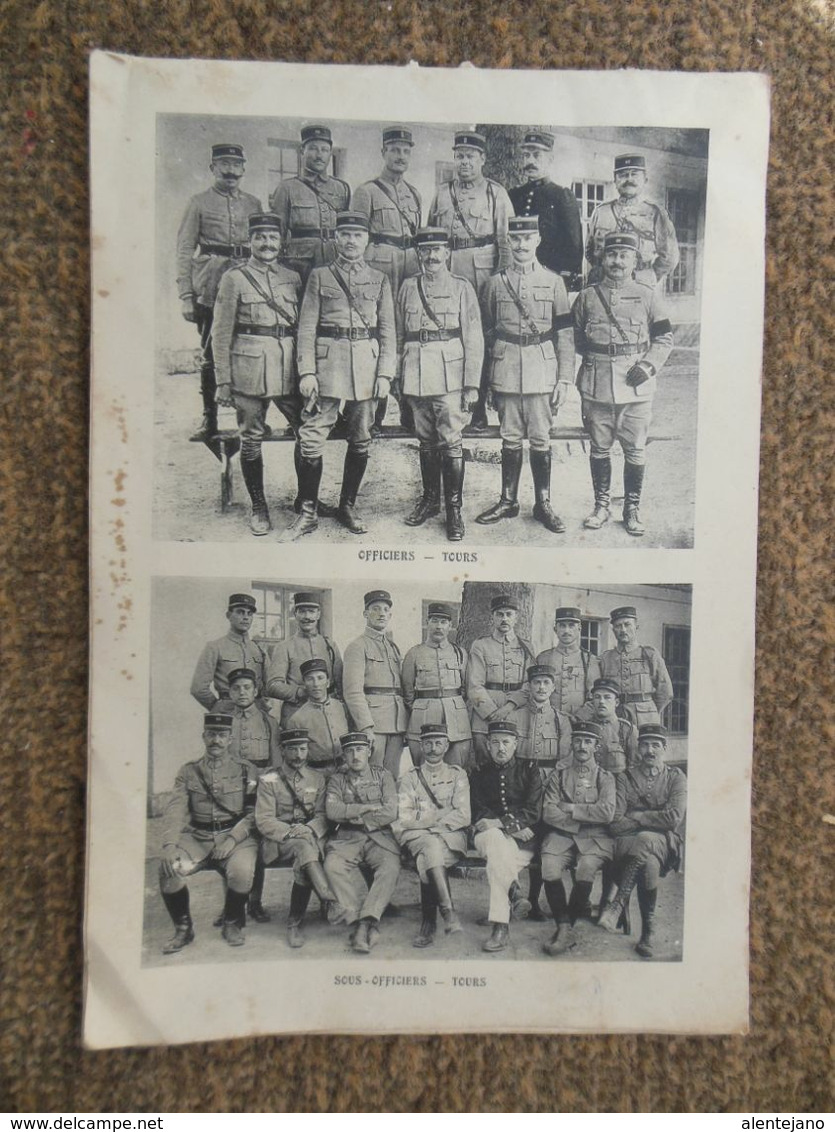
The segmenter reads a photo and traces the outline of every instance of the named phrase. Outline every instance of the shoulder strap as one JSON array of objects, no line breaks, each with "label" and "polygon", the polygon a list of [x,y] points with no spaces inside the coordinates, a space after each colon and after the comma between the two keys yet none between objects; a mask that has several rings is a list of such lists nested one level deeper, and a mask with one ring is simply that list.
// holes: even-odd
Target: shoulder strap
[{"label": "shoulder strap", "polygon": [[649,646],[642,645],[640,646],[642,661],[651,671],[653,666],[652,662],[653,658],[652,653],[650,650]]},{"label": "shoulder strap", "polygon": [[535,334],[539,334],[540,330],[527,307],[510,281],[507,272],[503,270],[500,274],[500,276],[505,286],[522,318],[527,324],[529,329]]},{"label": "shoulder strap", "polygon": [[275,768],[277,774],[286,787],[292,798],[302,809],[308,817],[312,816],[313,809],[305,803],[292,785],[284,772],[283,768],[279,766]]},{"label": "shoulder strap", "polygon": [[348,285],[342,277],[342,276],[334,264],[329,265],[330,272],[348,300],[350,307],[359,317],[367,330],[372,330],[373,328],[360,309]]},{"label": "shoulder strap", "polygon": [[417,767],[416,772],[419,780],[422,786],[433,805],[440,809],[442,808],[440,803],[437,797],[432,790],[427,782],[421,767]]},{"label": "shoulder strap", "polygon": [[617,330],[624,342],[629,343],[630,341],[628,336],[620,323],[617,319],[599,284],[595,284],[594,289],[608,317],[610,322]]},{"label": "shoulder strap", "polygon": [[[373,181],[396,208],[401,218],[401,227],[404,222],[409,231],[410,235],[414,236],[417,228],[401,207],[394,193],[386,183],[380,178],[375,178]],[[404,181],[415,200],[417,206],[417,200],[414,189]]]},{"label": "shoulder strap", "polygon": [[267,303],[270,308],[281,316],[291,327],[295,327],[296,323],[294,316],[291,314],[276,301],[272,295],[267,293],[252,274],[245,266],[241,266],[240,270],[253,287]]},{"label": "shoulder strap", "polygon": [[[229,807],[220,799],[217,796],[209,785],[197,763],[193,764],[197,778],[206,793],[213,803],[220,809],[234,818],[239,818],[243,816],[243,811],[237,812]],[[246,796],[246,767],[242,765],[242,776],[243,796],[244,800]]]},{"label": "shoulder strap", "polygon": [[455,189],[453,180],[448,182],[451,201],[456,215],[465,230],[470,238],[476,238],[475,233],[468,223],[461,210]]},{"label": "shoulder strap", "polygon": [[438,328],[443,328],[440,320],[432,308],[428,301],[425,291],[423,276],[419,274],[416,278],[417,289],[422,305],[427,316]]}]

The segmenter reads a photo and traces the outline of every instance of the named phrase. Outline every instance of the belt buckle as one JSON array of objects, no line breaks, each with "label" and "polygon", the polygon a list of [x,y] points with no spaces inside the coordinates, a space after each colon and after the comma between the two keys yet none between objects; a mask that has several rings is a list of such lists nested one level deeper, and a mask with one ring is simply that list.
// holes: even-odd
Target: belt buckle
[{"label": "belt buckle", "polygon": [[243,244],[239,244],[235,245],[232,245],[232,254],[233,258],[246,258],[249,254],[249,250]]},{"label": "belt buckle", "polygon": [[359,340],[359,334],[360,328],[356,327],[351,327],[347,329],[349,330],[348,336],[351,341],[355,341]]},{"label": "belt buckle", "polygon": [[521,340],[520,344],[522,347],[526,347],[532,344],[532,335],[525,333],[520,334]]},{"label": "belt buckle", "polygon": [[321,230],[321,239],[326,240],[330,240],[335,238],[335,230],[331,228],[323,227]]},{"label": "belt buckle", "polygon": [[421,328],[418,332],[419,340],[420,344],[424,344],[429,342],[429,336],[428,338],[429,330]]},{"label": "belt buckle", "polygon": [[613,357],[617,356],[617,343],[611,342],[607,344],[607,353],[609,357]]}]

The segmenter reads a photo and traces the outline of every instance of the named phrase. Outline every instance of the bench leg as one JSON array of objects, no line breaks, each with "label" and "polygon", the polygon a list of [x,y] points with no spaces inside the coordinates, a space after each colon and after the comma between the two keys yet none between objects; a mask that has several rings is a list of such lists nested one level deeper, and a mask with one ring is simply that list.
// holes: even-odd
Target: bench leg
[{"label": "bench leg", "polygon": [[234,501],[233,472],[232,459],[236,450],[235,446],[224,440],[220,440],[221,471],[220,478],[221,513],[226,513]]}]

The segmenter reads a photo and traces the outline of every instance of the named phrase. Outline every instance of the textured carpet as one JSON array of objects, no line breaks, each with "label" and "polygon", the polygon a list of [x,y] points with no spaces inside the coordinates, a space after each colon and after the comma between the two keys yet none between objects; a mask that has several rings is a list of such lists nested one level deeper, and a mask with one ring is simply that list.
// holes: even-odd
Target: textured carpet
[{"label": "textured carpet", "polygon": [[[279,3],[170,0],[166,3],[44,0],[0,6],[5,161],[4,314],[2,496],[8,536],[3,564],[4,737],[2,858],[5,862],[0,1106],[14,1110],[537,1111],[555,1110],[825,1110],[832,1104],[832,827],[822,824],[821,812],[835,810],[832,788],[833,688],[833,318],[830,287],[833,271],[833,7],[822,2],[711,0],[469,3]],[[481,66],[759,70],[773,75],[773,142],[769,186],[768,280],[761,487],[752,928],[752,1034],[745,1039],[454,1037],[439,1039],[263,1039],[169,1049],[84,1053],[79,1042],[82,963],[79,921],[83,878],[86,660],[86,478],[88,330],[87,53],[93,46],[146,55],[233,57],[323,62],[457,64],[466,58]]]}]

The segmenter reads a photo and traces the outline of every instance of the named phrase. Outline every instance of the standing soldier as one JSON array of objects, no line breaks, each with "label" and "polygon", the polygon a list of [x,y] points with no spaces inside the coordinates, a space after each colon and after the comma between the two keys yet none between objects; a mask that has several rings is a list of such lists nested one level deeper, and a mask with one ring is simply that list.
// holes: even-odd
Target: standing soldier
[{"label": "standing soldier", "polygon": [[526,133],[520,147],[525,183],[509,191],[510,200],[517,216],[538,216],[540,242],[536,253],[539,264],[562,277],[566,290],[577,290],[573,282],[582,270],[583,254],[582,224],[578,202],[571,190],[553,182],[549,175],[554,156],[554,135],[544,130],[531,130]]},{"label": "standing soldier", "polygon": [[531,645],[516,635],[515,628],[518,618],[518,602],[510,594],[499,594],[491,600],[491,633],[474,641],[471,647],[467,686],[467,698],[471,711],[474,750],[476,761],[480,766],[486,761],[488,752],[487,745],[488,723],[508,719],[517,706],[509,700],[509,693],[520,691],[525,683],[527,665],[535,663]]},{"label": "standing soldier", "polygon": [[384,590],[374,590],[364,594],[364,615],[366,626],[363,635],[349,644],[345,652],[343,675],[344,702],[355,730],[365,732],[372,747],[371,761],[374,766],[384,766],[396,781],[399,776],[407,722],[407,712],[402,693],[401,672],[402,660],[400,650],[387,634],[387,628],[391,619],[393,602],[390,593]]},{"label": "standing soldier", "polygon": [[304,284],[313,268],[332,262],[335,254],[334,238],[337,214],[349,208],[351,192],[349,184],[326,173],[332,155],[333,143],[330,127],[319,124],[312,124],[301,128],[302,175],[281,182],[270,198],[271,209],[280,219],[282,232],[286,239],[285,256],[288,266],[299,273]]},{"label": "standing soldier", "polygon": [[292,715],[292,726],[305,729],[308,733],[309,766],[328,777],[341,761],[341,737],[350,730],[345,709],[342,703],[329,695],[329,677],[327,663],[323,660],[316,658],[301,663],[301,673],[305,690],[307,694],[305,701]]},{"label": "standing soldier", "polygon": [[215,179],[212,187],[190,199],[178,231],[177,242],[177,284],[184,320],[197,324],[202,352],[201,370],[202,422],[192,439],[208,441],[217,431],[217,407],[215,399],[215,377],[212,342],[213,309],[221,277],[233,264],[246,260],[250,254],[248,219],[251,214],[262,212],[262,204],[256,197],[239,189],[245,168],[244,150],[238,144],[217,144],[212,146],[210,169]]},{"label": "standing soldier", "polygon": [[249,633],[257,606],[253,595],[237,593],[230,595],[226,615],[230,628],[225,636],[207,643],[198,659],[191,685],[191,695],[208,711],[213,710],[218,701],[229,698],[229,673],[235,669],[246,668],[256,672],[258,695],[263,693],[268,656],[259,643],[250,639]]},{"label": "standing soldier", "polygon": [[666,665],[659,651],[652,646],[638,644],[637,637],[639,627],[636,607],[617,607],[610,614],[612,630],[617,640],[616,648],[603,652],[600,661],[602,677],[616,680],[622,694],[624,714],[636,725],[660,722],[661,713],[673,698],[673,688]]},{"label": "standing soldier", "polygon": [[552,700],[555,682],[554,669],[550,666],[537,663],[527,667],[527,684],[521,691],[510,693],[508,699],[515,707],[508,719],[516,725],[519,737],[516,754],[518,759],[530,761],[539,768],[543,783],[558,763],[570,757],[572,731],[569,717],[553,707]]},{"label": "standing soldier", "polygon": [[553,513],[550,502],[551,461],[550,432],[553,417],[568,397],[574,373],[574,352],[571,314],[563,279],[539,264],[535,258],[539,237],[536,216],[510,219],[510,240],[514,263],[487,280],[482,299],[490,343],[489,386],[499,414],[502,443],[502,487],[500,501],[477,516],[477,523],[490,524],[519,515],[518,491],[523,458],[523,441],[528,437],[535,499],[533,517],[554,534],[566,531],[562,520]]},{"label": "standing soldier", "polygon": [[[352,209],[366,216],[369,223],[369,242],[365,255],[367,263],[387,276],[396,299],[404,279],[418,271],[418,265],[413,246],[413,238],[421,224],[422,204],[418,190],[404,178],[411,160],[414,142],[411,131],[402,125],[382,130],[383,169],[378,177],[359,186],[352,197]],[[387,400],[380,400],[376,411],[375,424],[379,427],[384,420]],[[401,424],[411,431],[411,419],[407,407],[400,403]]]},{"label": "standing soldier", "polygon": [[424,729],[430,725],[442,725],[447,741],[445,760],[448,764],[468,769],[471,760],[472,734],[468,711],[464,699],[468,659],[466,650],[448,640],[452,624],[452,610],[444,603],[430,603],[428,609],[428,629],[426,642],[415,646],[406,653],[402,666],[402,681],[404,700],[410,715],[407,735],[408,743],[415,765],[420,765],[423,757]]},{"label": "standing soldier", "polygon": [[613,233],[630,233],[638,242],[634,278],[652,287],[674,270],[679,261],[679,248],[673,223],[663,207],[645,199],[647,177],[645,156],[637,155],[618,155],[614,161],[614,179],[619,199],[601,203],[591,216],[585,255],[592,267],[589,277],[590,284],[602,278],[602,263],[606,237]]},{"label": "standing soldier", "polygon": [[280,265],[281,235],[277,216],[257,212],[248,219],[252,251],[249,261],[228,271],[221,280],[214,311],[213,346],[217,376],[217,404],[236,408],[241,437],[240,467],[252,504],[250,528],[254,536],[266,535],[272,526],[264,491],[262,440],[267,434],[266,417],[271,401],[276,404],[298,434],[302,404],[297,390],[294,359],[301,286],[299,274]]},{"label": "standing soldier", "polygon": [[328,678],[328,692],[340,699],[342,680],[342,661],[338,645],[320,631],[321,603],[319,595],[312,592],[298,592],[293,595],[293,615],[298,627],[292,637],[275,645],[267,672],[266,695],[282,702],[280,716],[282,726],[287,726],[290,718],[307,697],[301,670],[302,663],[315,658],[325,662]]},{"label": "standing soldier", "polygon": [[555,687],[552,699],[553,706],[567,715],[574,716],[589,699],[593,683],[600,675],[599,659],[580,646],[581,628],[581,610],[577,607],[560,607],[555,610],[555,631],[559,642],[557,646],[542,652],[537,656],[537,663],[552,666],[555,674]]},{"label": "standing soldier", "polygon": [[601,767],[616,775],[623,773],[637,759],[637,728],[630,720],[619,714],[622,697],[619,682],[611,677],[601,677],[594,682],[590,703],[586,705],[581,714],[581,718],[593,721],[600,731],[597,759]]},{"label": "standing soldier", "polygon": [[593,512],[583,521],[587,529],[599,529],[610,518],[611,450],[616,440],[624,452],[624,492],[623,523],[628,534],[639,538],[646,531],[638,515],[646,462],[645,452],[658,371],[666,361],[673,347],[672,329],[656,290],[632,279],[638,248],[638,237],[626,232],[605,236],[601,282],[585,288],[577,297],[573,309],[576,351],[583,357],[577,380],[582,400],[583,423],[591,438],[590,464],[595,503]]},{"label": "standing soldier", "polygon": [[420,445],[419,455],[422,481],[422,496],[405,521],[407,525],[418,526],[440,513],[441,476],[443,471],[447,532],[450,541],[460,541],[466,533],[461,511],[464,473],[462,433],[469,412],[477,401],[484,351],[480,312],[475,292],[468,280],[449,274],[449,238],[442,228],[424,228],[414,236],[422,273],[405,281],[399,291],[396,308],[397,335],[399,351],[397,383],[410,407]]},{"label": "standing soldier", "polygon": [[301,504],[300,513],[283,537],[290,542],[318,529],[317,507],[324,445],[338,415],[340,400],[344,400],[348,444],[345,458],[341,494],[335,518],[353,534],[365,534],[367,529],[355,512],[356,499],[368,462],[376,401],[387,396],[396,365],[396,341],[393,298],[387,277],[364,262],[363,254],[368,241],[368,220],[361,214],[346,211],[337,217],[337,257],[330,266],[317,268],[311,273],[302,303],[298,336],[299,391],[305,402],[300,430],[301,452],[298,471],[298,491]]}]

